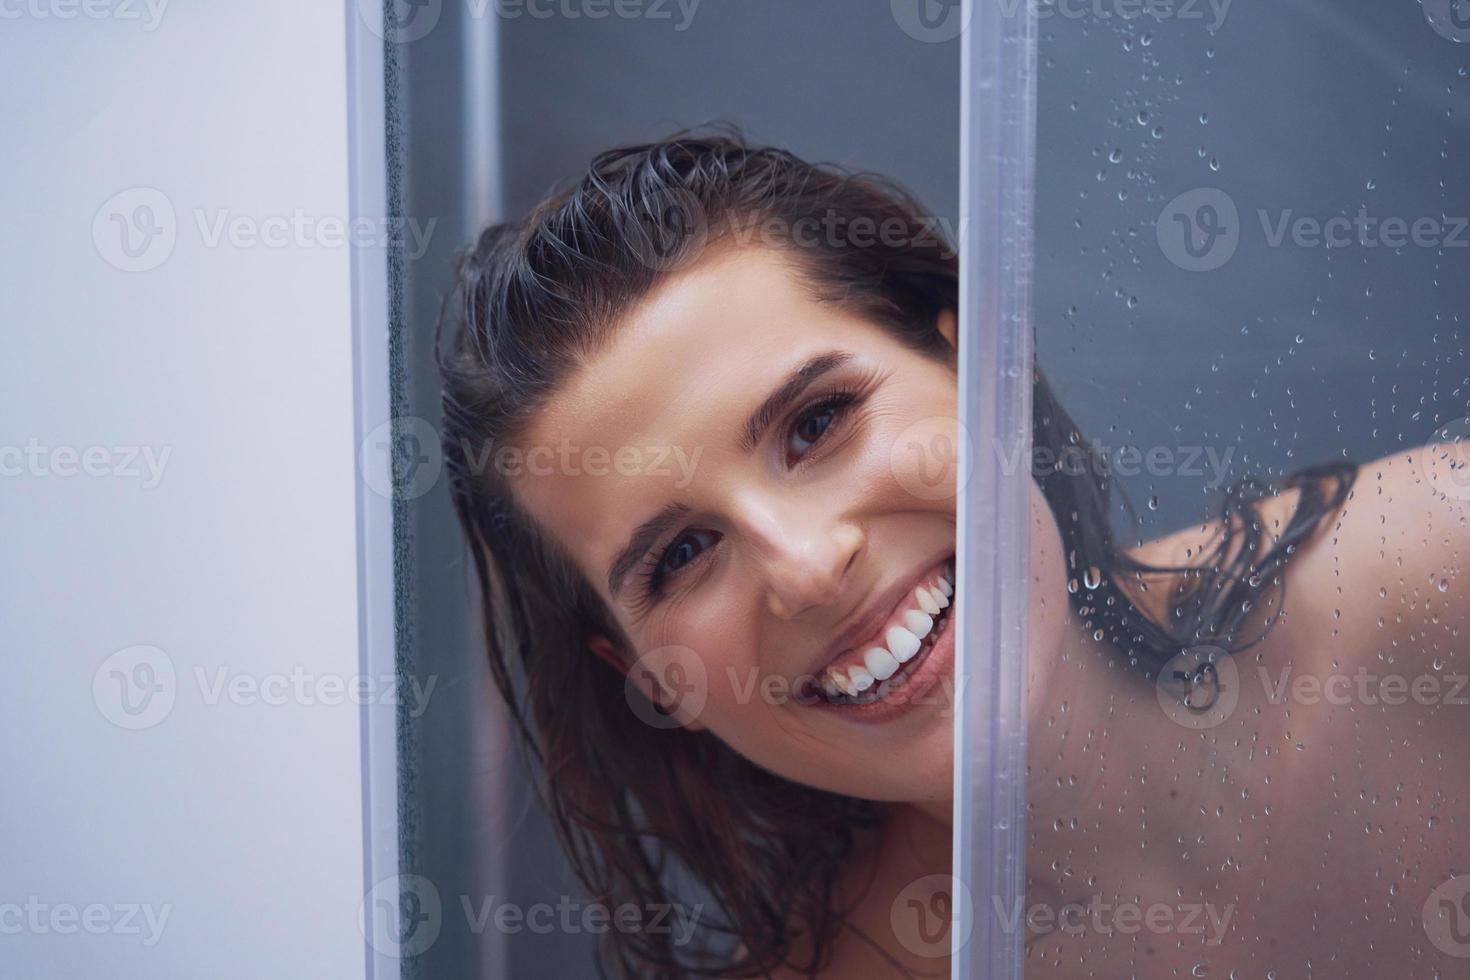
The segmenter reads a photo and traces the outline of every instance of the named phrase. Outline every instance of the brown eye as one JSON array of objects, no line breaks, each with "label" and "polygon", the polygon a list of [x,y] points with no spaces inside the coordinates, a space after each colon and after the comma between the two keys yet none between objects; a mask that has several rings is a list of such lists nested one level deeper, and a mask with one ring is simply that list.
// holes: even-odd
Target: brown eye
[{"label": "brown eye", "polygon": [[714,531],[700,530],[692,530],[682,535],[667,548],[660,559],[657,571],[660,576],[676,572],[681,568],[691,562],[718,540],[718,536]]},{"label": "brown eye", "polygon": [[843,413],[856,399],[852,393],[842,392],[828,397],[806,409],[791,425],[788,435],[787,453],[789,462],[797,462],[825,437],[834,425],[840,421]]},{"label": "brown eye", "polygon": [[804,455],[825,433],[836,416],[836,408],[828,407],[804,416],[793,429],[791,448],[799,455]]}]

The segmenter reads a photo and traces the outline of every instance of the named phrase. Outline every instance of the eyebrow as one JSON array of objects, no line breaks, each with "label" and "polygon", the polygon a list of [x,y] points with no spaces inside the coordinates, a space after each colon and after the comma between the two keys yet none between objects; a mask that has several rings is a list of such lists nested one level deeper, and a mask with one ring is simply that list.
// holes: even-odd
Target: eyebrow
[{"label": "eyebrow", "polygon": [[[850,361],[854,355],[846,351],[834,350],[813,356],[791,371],[749,416],[744,425],[739,447],[747,453],[754,451],[776,419],[812,385],[823,376]],[[690,510],[685,504],[670,503],[635,529],[626,545],[616,555],[609,568],[608,581],[609,594],[617,599],[627,575],[638,562],[669,529],[687,516]]]},{"label": "eyebrow", "polygon": [[849,352],[834,350],[812,357],[792,371],[780,385],[774,390],[748,418],[741,443],[742,450],[748,453],[755,449],[774,420],[811,385],[821,377],[851,360],[852,356]]}]

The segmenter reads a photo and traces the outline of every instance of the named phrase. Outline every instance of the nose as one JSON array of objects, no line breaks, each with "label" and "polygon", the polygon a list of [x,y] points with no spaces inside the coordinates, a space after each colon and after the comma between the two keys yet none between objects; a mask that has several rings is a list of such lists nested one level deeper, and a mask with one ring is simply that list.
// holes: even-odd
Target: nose
[{"label": "nose", "polygon": [[795,619],[809,610],[828,604],[840,594],[849,571],[854,568],[866,545],[866,534],[858,524],[833,514],[831,507],[812,506],[816,500],[800,505],[784,505],[765,499],[748,499],[744,502],[742,518],[744,532],[763,575],[767,608],[779,619]]}]

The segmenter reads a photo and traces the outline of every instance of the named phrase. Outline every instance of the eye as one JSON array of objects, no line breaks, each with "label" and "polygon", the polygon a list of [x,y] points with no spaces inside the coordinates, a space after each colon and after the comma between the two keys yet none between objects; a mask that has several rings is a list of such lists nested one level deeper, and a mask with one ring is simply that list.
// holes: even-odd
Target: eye
[{"label": "eye", "polygon": [[651,562],[647,577],[647,592],[653,596],[659,595],[666,579],[670,576],[677,575],[683,568],[696,560],[706,551],[717,543],[720,537],[717,532],[705,529],[691,529],[679,535]]},{"label": "eye", "polygon": [[825,437],[828,432],[840,419],[844,411],[855,398],[850,392],[830,395],[803,411],[795,420],[790,429],[787,446],[789,462],[795,462],[804,456]]}]

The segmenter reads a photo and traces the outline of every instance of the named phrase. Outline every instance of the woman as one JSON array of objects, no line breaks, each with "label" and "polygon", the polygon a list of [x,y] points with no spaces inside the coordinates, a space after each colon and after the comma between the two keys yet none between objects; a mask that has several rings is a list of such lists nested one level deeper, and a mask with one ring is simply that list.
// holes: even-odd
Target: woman
[{"label": "woman", "polygon": [[[545,799],[569,858],[595,901],[641,908],[643,919],[609,931],[609,961],[631,976],[947,976],[949,932],[973,921],[950,914],[966,885],[949,880],[954,676],[955,456],[923,450],[955,444],[956,257],[909,195],[885,182],[815,166],[722,132],[608,151],[574,187],[543,202],[522,221],[488,228],[460,261],[441,361],[452,495],[477,568],[493,676],[545,774]],[[1037,975],[1313,975],[1343,975],[1344,966],[1427,964],[1438,955],[1419,918],[1432,889],[1470,863],[1461,817],[1470,789],[1449,752],[1467,732],[1466,708],[1304,704],[1296,680],[1361,665],[1440,675],[1462,642],[1466,506],[1443,453],[1308,467],[1275,492],[1251,479],[1230,487],[1219,521],[1129,549],[1110,531],[1107,463],[1086,445],[1038,373],[1030,536],[1028,901],[1041,907],[1006,911],[975,893],[966,916],[1002,915],[1006,928],[1024,928]],[[1154,918],[1130,932],[1130,904]],[[682,918],[693,932],[655,927]]]}]

